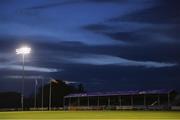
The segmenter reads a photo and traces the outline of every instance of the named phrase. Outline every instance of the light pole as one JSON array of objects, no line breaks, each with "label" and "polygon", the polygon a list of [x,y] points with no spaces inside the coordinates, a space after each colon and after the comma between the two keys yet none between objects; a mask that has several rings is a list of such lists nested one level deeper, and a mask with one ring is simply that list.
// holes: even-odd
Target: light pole
[{"label": "light pole", "polygon": [[51,112],[52,104],[52,83],[58,84],[57,83],[59,82],[55,80],[56,79],[50,78],[50,82],[49,85],[50,83],[49,90],[49,109]]},{"label": "light pole", "polygon": [[43,109],[44,105],[44,80],[42,78],[42,97],[41,95],[42,99],[41,104],[42,110],[43,112],[44,107]]},{"label": "light pole", "polygon": [[52,98],[51,94],[52,96],[51,90],[52,92],[52,83],[50,79],[50,83],[49,94],[49,109],[51,112],[51,105],[52,103],[51,102]]},{"label": "light pole", "polygon": [[16,54],[21,54],[22,56],[22,71],[23,69],[22,74],[22,83],[21,96],[21,106],[23,111],[24,107],[24,63],[25,55],[30,53],[31,52],[31,48],[25,46],[23,47],[22,47],[18,49],[16,49]]},{"label": "light pole", "polygon": [[34,88],[35,86],[34,90],[35,88],[34,95],[34,110],[36,110],[37,102],[36,98],[37,99],[36,91],[37,93],[37,86],[38,82],[36,78],[35,80],[35,84]]}]

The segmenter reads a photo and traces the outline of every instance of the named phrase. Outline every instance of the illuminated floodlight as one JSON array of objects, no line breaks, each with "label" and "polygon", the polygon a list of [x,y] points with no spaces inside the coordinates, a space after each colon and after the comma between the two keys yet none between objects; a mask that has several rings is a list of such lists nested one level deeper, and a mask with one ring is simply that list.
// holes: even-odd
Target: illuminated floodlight
[{"label": "illuminated floodlight", "polygon": [[31,52],[31,48],[30,48],[26,46],[25,46],[23,47],[22,47],[18,49],[16,49],[16,54],[24,54],[22,55],[26,54],[29,54]]}]

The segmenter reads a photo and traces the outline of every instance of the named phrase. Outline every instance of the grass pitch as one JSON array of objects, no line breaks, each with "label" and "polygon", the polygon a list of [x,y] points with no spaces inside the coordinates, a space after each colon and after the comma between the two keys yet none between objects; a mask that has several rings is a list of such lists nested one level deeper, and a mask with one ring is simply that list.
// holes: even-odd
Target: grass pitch
[{"label": "grass pitch", "polygon": [[47,120],[54,119],[84,119],[82,120],[89,119],[95,119],[93,120],[100,119],[157,119],[175,119],[180,120],[180,112],[166,111],[30,111],[26,112],[0,112],[0,119],[4,120],[7,119],[17,119],[15,120],[22,119],[20,120],[26,119],[30,120],[45,119],[49,119]]}]

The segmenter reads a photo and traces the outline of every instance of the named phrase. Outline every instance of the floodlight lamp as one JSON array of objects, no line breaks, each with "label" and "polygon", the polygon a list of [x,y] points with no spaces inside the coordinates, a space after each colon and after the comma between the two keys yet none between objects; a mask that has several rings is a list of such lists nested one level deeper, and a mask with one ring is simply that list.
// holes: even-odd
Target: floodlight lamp
[{"label": "floodlight lamp", "polygon": [[22,55],[29,54],[31,52],[31,48],[30,48],[26,46],[22,47],[18,49],[16,49],[16,54],[24,54]]}]

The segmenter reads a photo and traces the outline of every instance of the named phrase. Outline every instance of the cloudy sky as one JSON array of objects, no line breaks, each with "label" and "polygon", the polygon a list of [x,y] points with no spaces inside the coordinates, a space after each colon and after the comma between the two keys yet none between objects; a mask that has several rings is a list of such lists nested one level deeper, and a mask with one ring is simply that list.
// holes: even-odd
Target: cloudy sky
[{"label": "cloudy sky", "polygon": [[179,0],[0,0],[0,91],[20,91],[22,70],[21,56],[15,54],[15,49],[23,45],[31,46],[33,52],[25,58],[26,69],[25,91],[27,94],[32,92],[34,80],[37,78],[39,82],[44,78],[47,83],[49,78],[61,79],[69,83],[83,83],[87,91],[112,91],[121,90],[144,89],[151,89],[172,88],[180,90],[180,38],[180,4]]}]

